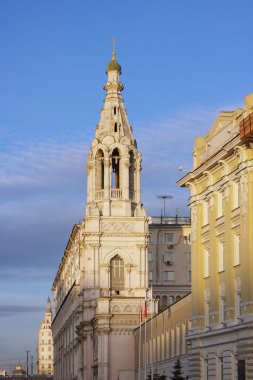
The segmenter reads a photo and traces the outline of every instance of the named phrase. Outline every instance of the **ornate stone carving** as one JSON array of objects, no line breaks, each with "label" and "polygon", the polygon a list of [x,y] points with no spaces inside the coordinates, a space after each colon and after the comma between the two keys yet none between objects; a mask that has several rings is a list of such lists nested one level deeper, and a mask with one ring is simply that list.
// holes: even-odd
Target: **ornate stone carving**
[{"label": "ornate stone carving", "polygon": [[194,206],[191,211],[192,228],[191,235],[191,240],[192,242],[196,240],[196,236],[197,222],[197,210],[196,206]]},{"label": "ornate stone carving", "polygon": [[241,177],[240,182],[241,197],[240,201],[241,213],[242,216],[245,216],[247,212],[247,206],[248,188],[248,179],[247,175],[245,175]]},{"label": "ornate stone carving", "polygon": [[114,143],[115,141],[113,137],[111,136],[107,136],[103,139],[102,144],[107,145],[115,144]]}]

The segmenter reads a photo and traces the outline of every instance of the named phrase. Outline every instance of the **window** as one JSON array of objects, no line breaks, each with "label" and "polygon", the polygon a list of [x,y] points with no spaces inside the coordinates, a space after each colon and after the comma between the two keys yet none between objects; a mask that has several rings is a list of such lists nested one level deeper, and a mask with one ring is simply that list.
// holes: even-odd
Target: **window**
[{"label": "window", "polygon": [[114,132],[118,132],[118,129],[116,121],[114,124]]},{"label": "window", "polygon": [[152,281],[153,279],[153,272],[151,271],[149,271],[149,281]]},{"label": "window", "polygon": [[209,251],[206,249],[204,249],[204,278],[208,277],[209,275]]},{"label": "window", "polygon": [[222,242],[218,242],[218,271],[220,272],[224,271],[224,243]]},{"label": "window", "polygon": [[51,368],[51,364],[48,364],[48,368]]},{"label": "window", "polygon": [[219,319],[220,323],[224,323],[225,319],[225,298],[222,293],[221,289],[220,288],[219,304]]},{"label": "window", "polygon": [[236,234],[234,236],[234,265],[239,265],[240,263],[240,236]]},{"label": "window", "polygon": [[51,346],[49,346],[48,349],[48,351],[51,351]]},{"label": "window", "polygon": [[48,344],[51,344],[51,340],[48,340]]},{"label": "window", "polygon": [[133,151],[130,151],[129,154],[129,198],[132,200],[134,200],[135,196],[135,160]]},{"label": "window", "polygon": [[239,186],[237,182],[234,182],[233,187],[233,207],[234,209],[238,207],[239,207]]},{"label": "window", "polygon": [[117,291],[124,289],[124,263],[122,259],[117,255],[111,261],[110,279],[111,283],[111,289]]},{"label": "window", "polygon": [[172,233],[165,233],[165,243],[169,244],[173,244],[174,242],[174,234]]},{"label": "window", "polygon": [[48,358],[51,359],[51,355],[49,355]]},{"label": "window", "polygon": [[166,281],[173,281],[174,279],[174,271],[164,271],[163,276],[163,280]]},{"label": "window", "polygon": [[169,295],[168,302],[169,300],[169,305],[173,304],[175,299],[175,298],[172,294],[170,297]]},{"label": "window", "polygon": [[172,264],[173,262],[173,258],[174,254],[171,252],[167,252],[165,253],[164,254],[164,263],[168,264]]},{"label": "window", "polygon": [[238,378],[240,380],[246,380],[246,375],[245,360],[238,360],[237,364]]},{"label": "window", "polygon": [[203,214],[203,226],[207,225],[208,223],[208,204],[207,202],[203,202],[203,210],[202,208],[203,212],[202,210]]},{"label": "window", "polygon": [[164,295],[162,297],[162,306],[165,307],[167,306],[167,297],[168,296]]},{"label": "window", "polygon": [[121,188],[120,187],[120,157],[119,152],[117,148],[115,148],[112,153],[112,179],[111,184],[112,182],[112,188],[117,189]]},{"label": "window", "polygon": [[117,111],[117,107],[115,105],[114,107],[114,115],[116,115]]},{"label": "window", "polygon": [[149,261],[153,261],[153,253],[152,252],[148,252],[148,259]]},{"label": "window", "polygon": [[220,218],[223,214],[223,201],[222,194],[223,193],[219,192],[217,194],[217,218]]},{"label": "window", "polygon": [[98,150],[97,154],[96,155],[96,159],[95,176],[96,190],[99,191],[103,189],[104,189],[104,155],[102,150]]},{"label": "window", "polygon": [[224,368],[223,357],[220,357],[220,365],[221,379],[223,380],[224,378]]},{"label": "window", "polygon": [[189,271],[188,274],[188,282],[191,282],[191,271]]}]

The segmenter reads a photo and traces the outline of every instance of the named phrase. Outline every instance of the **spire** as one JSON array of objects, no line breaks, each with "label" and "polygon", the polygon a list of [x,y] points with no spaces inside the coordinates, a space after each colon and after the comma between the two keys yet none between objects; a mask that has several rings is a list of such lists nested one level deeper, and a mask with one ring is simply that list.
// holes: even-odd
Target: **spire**
[{"label": "spire", "polygon": [[47,299],[46,312],[47,313],[52,313],[51,308],[51,304],[49,296]]}]

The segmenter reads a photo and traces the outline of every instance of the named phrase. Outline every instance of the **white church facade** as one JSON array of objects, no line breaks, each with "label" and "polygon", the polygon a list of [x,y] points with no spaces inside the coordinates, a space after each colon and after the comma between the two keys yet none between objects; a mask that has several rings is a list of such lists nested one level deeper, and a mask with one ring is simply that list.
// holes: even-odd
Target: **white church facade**
[{"label": "white church facade", "polygon": [[128,120],[121,93],[123,86],[120,80],[121,68],[113,51],[112,61],[108,64],[106,72],[108,79],[104,87],[106,95],[99,122],[96,128],[94,140],[91,145],[87,160],[87,195],[86,212],[82,223],[75,225],[69,239],[52,287],[54,298],[55,316],[52,325],[54,344],[54,380],[61,380],[133,380],[135,371],[135,342],[134,331],[139,324],[140,303],[143,307],[148,285],[148,218],[141,202],[141,155]]}]

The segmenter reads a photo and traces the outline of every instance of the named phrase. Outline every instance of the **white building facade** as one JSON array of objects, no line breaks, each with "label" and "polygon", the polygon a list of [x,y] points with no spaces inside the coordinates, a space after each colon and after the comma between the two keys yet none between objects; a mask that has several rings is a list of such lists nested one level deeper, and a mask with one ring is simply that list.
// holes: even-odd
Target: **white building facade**
[{"label": "white building facade", "polygon": [[134,329],[139,325],[139,308],[145,297],[148,284],[147,252],[148,244],[148,219],[141,203],[141,186],[140,182],[141,164],[141,154],[138,150],[122,99],[121,93],[123,86],[120,80],[121,66],[116,62],[115,51],[106,71],[108,79],[104,87],[106,95],[100,118],[87,160],[87,193],[86,214],[81,224],[74,226],[52,288],[54,295],[55,317],[52,325],[55,351],[54,380],[129,380],[134,379],[135,365],[135,350]]},{"label": "white building facade", "polygon": [[186,295],[190,293],[191,289],[191,256],[190,235],[191,229],[189,217],[152,217],[152,223],[149,224],[149,231],[150,235],[148,252],[149,286],[153,288],[153,297],[159,300],[159,310],[162,310],[176,302]]},{"label": "white building facade", "polygon": [[45,312],[45,316],[40,326],[38,335],[37,356],[37,373],[40,375],[53,375],[54,354],[53,345],[52,331],[51,327],[52,321],[52,313],[49,296],[48,298]]}]

